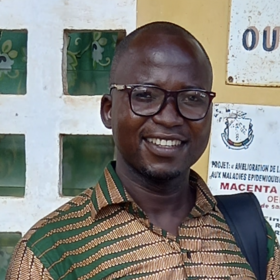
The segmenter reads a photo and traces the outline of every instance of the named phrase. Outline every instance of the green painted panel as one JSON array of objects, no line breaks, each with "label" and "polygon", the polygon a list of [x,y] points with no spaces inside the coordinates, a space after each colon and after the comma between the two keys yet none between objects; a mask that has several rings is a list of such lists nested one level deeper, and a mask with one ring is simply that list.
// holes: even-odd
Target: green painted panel
[{"label": "green painted panel", "polygon": [[1,233],[0,231],[0,280],[4,280],[5,278],[6,273],[12,254],[15,246],[21,237],[21,234],[19,233]]},{"label": "green painted panel", "polygon": [[27,58],[27,33],[22,31],[14,31],[0,30],[0,94],[26,94],[26,80]]},{"label": "green painted panel", "polygon": [[95,185],[103,171],[104,167],[114,158],[114,145],[112,136],[96,135],[88,135],[84,136],[78,135],[70,135],[68,136],[63,136],[63,148],[62,171],[62,194],[66,196],[75,196],[87,188]]},{"label": "green painted panel", "polygon": [[25,172],[26,168],[25,151],[25,135],[8,135],[0,134],[0,196],[10,196],[23,197],[25,188]]},{"label": "green painted panel", "polygon": [[[110,68],[116,45],[119,33],[115,31],[94,31],[92,32],[80,32],[68,33],[67,48],[67,69],[68,91],[69,95],[102,95],[108,92]],[[23,31],[16,31],[0,30],[0,94],[26,94],[27,58],[27,33]]]},{"label": "green painted panel", "polygon": [[101,95],[108,93],[109,81],[109,77],[112,59],[114,55],[116,45],[118,37],[118,32],[106,31],[96,31],[92,32],[68,33],[67,64],[68,93],[71,95]]}]

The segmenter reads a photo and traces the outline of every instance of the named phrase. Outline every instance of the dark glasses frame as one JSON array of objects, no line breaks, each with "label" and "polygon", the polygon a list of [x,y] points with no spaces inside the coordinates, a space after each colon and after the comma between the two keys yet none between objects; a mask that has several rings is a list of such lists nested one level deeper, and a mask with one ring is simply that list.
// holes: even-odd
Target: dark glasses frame
[{"label": "dark glasses frame", "polygon": [[[109,90],[110,88],[110,94],[113,89],[115,89],[118,91],[125,91],[125,89],[129,96],[129,97],[130,106],[133,113],[139,116],[150,117],[148,116],[153,116],[159,113],[163,107],[166,102],[167,98],[172,95],[173,97],[174,95],[177,110],[180,114],[184,118],[189,120],[196,121],[203,119],[207,114],[211,103],[216,94],[215,92],[209,91],[203,89],[197,88],[188,88],[175,91],[167,90],[160,87],[154,85],[144,84],[128,84],[124,85],[120,84],[111,84]],[[142,114],[134,111],[131,101],[131,94],[133,90],[138,87],[140,87],[155,88],[161,90],[165,95],[161,105],[160,106],[156,112],[151,114]],[[188,91],[195,91],[201,93],[207,94],[209,99],[209,103],[203,116],[198,118],[192,118],[186,117],[182,114],[180,109],[178,105],[178,101],[177,97],[179,93],[183,92],[187,92]]]}]

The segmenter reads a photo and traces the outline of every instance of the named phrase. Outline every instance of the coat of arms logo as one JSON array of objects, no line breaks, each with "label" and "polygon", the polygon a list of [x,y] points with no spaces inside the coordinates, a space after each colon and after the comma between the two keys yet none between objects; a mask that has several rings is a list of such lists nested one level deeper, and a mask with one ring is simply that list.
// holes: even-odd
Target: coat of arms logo
[{"label": "coat of arms logo", "polygon": [[253,128],[252,119],[248,118],[245,117],[247,113],[238,112],[234,114],[236,116],[230,116],[226,118],[225,117],[226,121],[225,123],[226,127],[221,135],[223,141],[228,148],[236,150],[247,149],[250,145],[252,142],[254,138],[253,131],[252,126]]}]

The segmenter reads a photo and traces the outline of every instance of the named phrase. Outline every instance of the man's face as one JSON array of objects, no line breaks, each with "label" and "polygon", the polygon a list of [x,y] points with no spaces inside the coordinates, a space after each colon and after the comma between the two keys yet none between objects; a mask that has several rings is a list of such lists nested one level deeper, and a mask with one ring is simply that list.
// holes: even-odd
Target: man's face
[{"label": "man's face", "polygon": [[[186,172],[200,157],[206,148],[209,136],[211,123],[211,107],[205,118],[199,121],[191,121],[183,118],[177,111],[174,97],[169,97],[165,105],[159,113],[150,117],[137,116],[130,110],[129,97],[126,91],[112,90],[112,102],[105,110],[110,122],[117,151],[116,157],[118,170],[124,171],[135,170],[150,178],[158,180],[168,180]],[[211,90],[211,76],[210,67],[205,56],[194,41],[184,39],[176,35],[152,34],[141,34],[132,42],[126,55],[123,56],[117,68],[114,80],[115,84],[152,84],[168,90],[174,91],[191,87]],[[171,141],[171,146],[164,145],[165,141]]]}]

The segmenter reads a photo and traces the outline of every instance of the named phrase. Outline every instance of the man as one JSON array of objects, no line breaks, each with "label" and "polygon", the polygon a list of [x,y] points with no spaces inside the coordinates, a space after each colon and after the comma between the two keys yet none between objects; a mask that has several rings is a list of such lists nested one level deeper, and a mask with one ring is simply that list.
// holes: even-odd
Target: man
[{"label": "man", "polygon": [[[112,66],[110,95],[104,95],[101,104],[101,115],[104,125],[112,130],[116,148],[116,162],[109,164],[96,186],[86,191],[39,222],[30,230],[17,247],[6,279],[256,279],[250,267],[236,243],[212,195],[204,182],[191,168],[205,150],[210,135],[212,103],[215,93],[211,92],[212,80],[212,67],[204,49],[194,37],[182,28],[170,23],[156,22],[137,29],[123,40],[117,48]],[[278,244],[272,230],[268,227],[270,238],[268,242],[268,255],[267,280],[280,279],[280,253]]]}]

